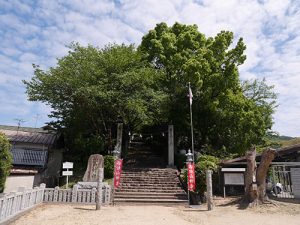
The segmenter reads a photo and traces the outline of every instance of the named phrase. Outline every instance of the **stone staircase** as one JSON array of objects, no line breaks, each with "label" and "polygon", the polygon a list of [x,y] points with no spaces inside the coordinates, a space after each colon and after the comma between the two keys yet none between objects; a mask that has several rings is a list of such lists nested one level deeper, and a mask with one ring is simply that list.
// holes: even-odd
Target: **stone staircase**
[{"label": "stone staircase", "polygon": [[165,168],[162,158],[152,153],[144,146],[140,145],[139,147],[135,146],[129,153],[128,156],[124,161],[124,166],[125,166],[121,175],[121,185],[115,192],[115,196],[114,200],[116,204],[123,203],[130,204],[183,204],[187,204],[187,195],[181,186],[178,176],[178,170],[171,168]]}]

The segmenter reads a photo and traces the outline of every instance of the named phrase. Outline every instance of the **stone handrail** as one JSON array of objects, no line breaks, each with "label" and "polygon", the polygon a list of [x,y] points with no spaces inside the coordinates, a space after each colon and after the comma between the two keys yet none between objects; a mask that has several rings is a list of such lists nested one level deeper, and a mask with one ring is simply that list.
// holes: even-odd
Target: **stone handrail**
[{"label": "stone handrail", "polygon": [[[96,204],[97,191],[95,187],[90,189],[82,189],[78,188],[78,185],[74,185],[72,189],[60,189],[59,187],[51,188],[45,188],[45,184],[41,184],[41,186],[36,188],[32,189],[19,188],[19,192],[13,192],[6,194],[2,197],[0,197],[0,223],[6,222],[11,219],[15,216],[43,202],[48,203],[71,203],[92,204]],[[102,186],[102,205],[109,205],[112,200],[112,189],[110,185],[103,183]]]},{"label": "stone handrail", "polygon": [[7,194],[0,198],[0,223],[4,222],[10,219],[16,215],[25,211],[43,202],[44,193],[45,185],[41,183],[41,186],[36,188],[27,190],[24,188],[19,188],[19,192],[12,192],[8,194]]},{"label": "stone handrail", "polygon": [[[44,195],[44,202],[73,203],[95,204],[96,202],[96,195],[97,191],[95,187],[91,189],[80,189],[79,190],[78,185],[74,185],[72,189],[60,189],[59,187],[51,188],[45,188]],[[103,183],[102,188],[102,204],[104,205],[108,205],[111,201],[111,186]]]}]

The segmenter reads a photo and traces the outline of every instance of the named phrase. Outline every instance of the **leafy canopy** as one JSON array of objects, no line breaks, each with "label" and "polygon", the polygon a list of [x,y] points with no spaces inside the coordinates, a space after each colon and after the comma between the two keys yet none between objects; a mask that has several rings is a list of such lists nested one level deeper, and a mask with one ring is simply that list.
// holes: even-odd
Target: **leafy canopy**
[{"label": "leafy canopy", "polygon": [[159,23],[143,37],[140,48],[144,58],[156,68],[164,73],[163,81],[165,90],[169,97],[169,104],[168,119],[173,122],[182,135],[188,135],[189,119],[189,112],[187,98],[187,83],[191,82],[194,98],[193,107],[195,131],[198,147],[205,146],[209,149],[219,150],[218,155],[227,152],[233,152],[242,153],[252,145],[262,142],[262,138],[271,127],[274,104],[267,101],[270,97],[273,101],[277,97],[271,93],[272,87],[267,86],[264,81],[258,82],[241,84],[239,77],[238,66],[244,63],[246,59],[244,52],[246,48],[241,37],[234,46],[234,37],[232,32],[222,31],[214,37],[206,38],[204,34],[200,33],[196,25],[187,25],[176,23],[169,28],[166,23]]},{"label": "leafy canopy", "polygon": [[50,116],[57,119],[53,124],[61,128],[65,128],[67,143],[72,143],[68,148],[74,149],[78,148],[78,153],[84,149],[89,151],[85,154],[91,154],[98,149],[98,154],[104,147],[103,143],[108,136],[109,129],[115,124],[118,118],[122,118],[125,125],[131,129],[137,129],[142,126],[157,121],[162,113],[160,106],[162,101],[164,101],[165,95],[160,89],[157,80],[161,76],[160,72],[151,67],[141,59],[140,53],[135,49],[133,45],[108,45],[101,49],[91,46],[83,47],[78,44],[71,44],[69,53],[64,58],[59,59],[56,66],[46,71],[42,70],[39,66],[34,65],[34,77],[29,81],[24,81],[27,88],[27,93],[30,101],[41,101],[51,106],[53,110]]},{"label": "leafy canopy", "polygon": [[131,45],[108,45],[101,49],[91,46],[83,47],[78,44],[71,44],[69,54],[58,60],[57,66],[44,71],[35,65],[34,77],[29,81],[24,81],[27,88],[29,100],[46,102],[53,110],[50,116],[58,119],[53,124],[66,130],[66,143],[73,143],[69,147],[79,152],[83,149],[88,150],[88,154],[96,153],[94,149],[103,150],[107,142],[109,131],[120,117],[128,129],[133,130],[140,129],[146,125],[159,124],[166,121],[175,125],[176,136],[184,140],[189,134],[189,106],[187,96],[187,86],[190,81],[194,96],[193,109],[196,147],[205,153],[220,156],[227,156],[232,153],[243,154],[251,145],[262,144],[267,133],[271,128],[276,96],[273,92],[272,86],[268,86],[265,81],[240,81],[238,68],[246,59],[244,52],[246,48],[242,38],[235,42],[233,33],[228,31],[222,31],[214,37],[207,37],[198,31],[197,25],[187,25],[176,23],[170,27],[164,23],[160,23],[146,34],[137,50]]}]

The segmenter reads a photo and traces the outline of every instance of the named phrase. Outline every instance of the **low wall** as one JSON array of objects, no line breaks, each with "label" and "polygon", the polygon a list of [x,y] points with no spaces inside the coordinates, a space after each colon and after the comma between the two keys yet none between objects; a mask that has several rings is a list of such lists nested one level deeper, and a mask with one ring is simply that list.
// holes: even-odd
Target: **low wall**
[{"label": "low wall", "polygon": [[[78,203],[91,204],[95,204],[96,202],[96,198],[97,190],[96,188],[88,189],[79,189],[77,185],[74,185],[72,189],[60,189],[59,187],[51,188],[45,188],[44,195],[44,202],[63,203]],[[107,205],[111,203],[112,190],[110,185],[104,184],[102,186],[102,195],[101,197],[102,201],[102,205]]]},{"label": "low wall", "polygon": [[27,210],[43,202],[44,193],[45,185],[43,184],[39,187],[37,187],[33,189],[25,189],[24,187],[22,191],[20,188],[18,192],[12,192],[8,194],[6,194],[2,197],[0,199],[0,223],[2,223]]},{"label": "low wall", "polygon": [[[67,203],[92,204],[96,204],[97,192],[97,188],[87,189],[79,189],[78,185],[74,185],[72,189],[60,189],[59,187],[51,188],[45,188],[45,184],[41,184],[41,186],[36,188],[32,189],[19,188],[19,192],[12,192],[4,195],[0,197],[0,223],[6,222],[16,216],[34,207],[43,202],[48,203]],[[112,189],[110,185],[105,183],[100,186],[102,186],[101,199],[102,205],[109,205],[112,200]]]}]

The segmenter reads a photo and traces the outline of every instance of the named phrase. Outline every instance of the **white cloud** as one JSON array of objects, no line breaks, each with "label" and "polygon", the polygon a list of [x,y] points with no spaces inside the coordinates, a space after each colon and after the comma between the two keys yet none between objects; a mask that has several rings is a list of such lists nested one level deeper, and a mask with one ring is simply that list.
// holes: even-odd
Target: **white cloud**
[{"label": "white cloud", "polygon": [[[67,53],[66,45],[76,41],[84,45],[91,44],[102,47],[109,42],[124,43],[139,43],[143,34],[160,22],[164,21],[171,25],[176,21],[189,24],[197,24],[201,32],[208,36],[213,36],[222,30],[230,30],[234,32],[236,40],[242,36],[247,46],[247,61],[240,67],[241,79],[266,78],[268,82],[276,85],[275,91],[280,93],[279,98],[279,106],[275,115],[275,129],[281,133],[294,136],[300,136],[300,116],[296,115],[299,108],[300,97],[297,85],[300,81],[300,5],[297,1],[281,0],[250,1],[246,0],[204,0],[200,1],[186,0],[167,0],[161,1],[147,0],[143,1],[135,0],[122,0],[118,1],[102,0],[60,0],[54,1],[42,0],[32,3],[25,1],[0,1],[0,89],[3,95],[0,99],[0,105],[9,104],[6,108],[7,116],[0,116],[0,123],[6,123],[8,113],[13,118],[16,112],[32,118],[36,113],[43,114],[49,112],[49,108],[37,103],[27,103],[21,80],[30,78],[33,74],[32,63],[40,64],[44,68],[55,65],[57,57],[61,57]],[[17,110],[19,105],[23,110]],[[46,117],[40,120],[47,121]]]}]

